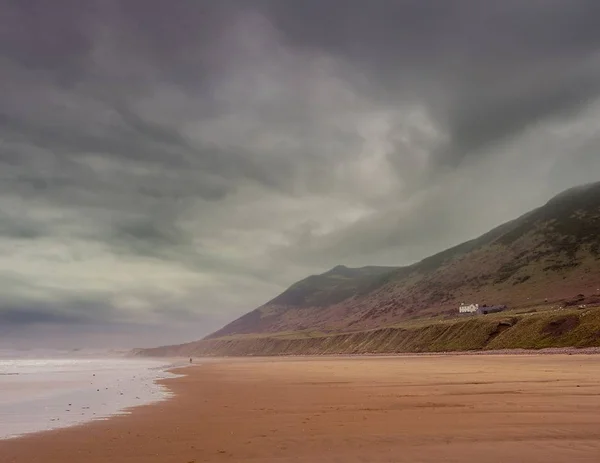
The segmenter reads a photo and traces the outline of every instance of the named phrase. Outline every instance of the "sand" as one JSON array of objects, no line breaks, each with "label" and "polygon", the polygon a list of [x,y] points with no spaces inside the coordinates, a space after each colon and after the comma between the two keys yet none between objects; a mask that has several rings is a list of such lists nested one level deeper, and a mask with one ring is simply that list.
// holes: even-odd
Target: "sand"
[{"label": "sand", "polygon": [[132,414],[76,427],[32,435],[0,442],[0,463],[124,462],[128,463],[251,462],[478,462],[537,463],[600,462],[600,357],[589,355],[496,356],[421,356],[370,358],[308,358],[229,360],[211,361],[185,369],[185,377],[164,381],[177,397],[165,402],[136,408]]}]

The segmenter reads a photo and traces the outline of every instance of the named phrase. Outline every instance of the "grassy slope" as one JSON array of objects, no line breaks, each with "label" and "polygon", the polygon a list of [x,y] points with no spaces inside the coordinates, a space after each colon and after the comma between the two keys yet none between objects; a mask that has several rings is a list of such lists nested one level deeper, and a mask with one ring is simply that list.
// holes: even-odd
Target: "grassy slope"
[{"label": "grassy slope", "polygon": [[257,356],[290,355],[356,354],[379,353],[428,352],[487,350],[514,348],[535,349],[551,347],[600,347],[600,307],[583,309],[560,309],[529,313],[515,312],[447,320],[434,320],[404,327],[392,327],[366,331],[329,335],[318,333],[284,333],[254,336],[241,335],[195,342],[181,345],[142,350],[138,354],[148,356]]},{"label": "grassy slope", "polygon": [[[281,294],[257,309],[236,320],[210,336],[212,338],[235,333],[271,331],[277,326],[276,330],[280,332],[286,323],[295,331],[306,330],[311,324],[309,320],[305,321],[300,317],[296,323],[290,323],[290,319],[296,314],[303,314],[302,309],[309,308],[317,312],[321,309],[340,303],[348,299],[367,292],[373,288],[380,286],[382,279],[396,271],[397,267],[369,266],[358,268],[350,268],[340,265],[323,274],[310,276],[294,284]],[[272,320],[280,318],[283,312],[287,313],[287,318],[282,319],[281,326],[274,324]]]}]

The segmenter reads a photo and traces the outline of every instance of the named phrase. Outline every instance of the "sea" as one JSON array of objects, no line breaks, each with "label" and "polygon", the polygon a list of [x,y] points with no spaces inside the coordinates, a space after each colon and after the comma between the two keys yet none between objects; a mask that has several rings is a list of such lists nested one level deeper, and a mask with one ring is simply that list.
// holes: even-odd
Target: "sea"
[{"label": "sea", "polygon": [[52,351],[42,350],[22,351],[0,350],[0,439],[15,438],[26,434],[76,425],[95,420],[106,419],[114,415],[130,413],[132,407],[168,399],[171,394],[164,386],[157,384],[157,380],[178,376],[166,370],[183,364],[177,362],[151,359],[129,358],[122,354],[109,351]]}]

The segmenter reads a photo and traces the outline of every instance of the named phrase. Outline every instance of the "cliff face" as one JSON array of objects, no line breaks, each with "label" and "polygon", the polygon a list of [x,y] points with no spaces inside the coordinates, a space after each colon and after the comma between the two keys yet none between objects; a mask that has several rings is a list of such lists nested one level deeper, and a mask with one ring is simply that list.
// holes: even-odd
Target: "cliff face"
[{"label": "cliff face", "polygon": [[512,348],[535,349],[553,347],[600,347],[600,308],[586,309],[561,310],[538,314],[534,313],[506,316],[502,315],[461,319],[453,322],[435,323],[413,329],[389,328],[351,333],[311,337],[272,336],[227,338],[204,340],[186,344],[139,350],[136,355],[161,357],[168,356],[198,357],[203,356],[264,356],[287,355],[378,354],[386,353],[431,352],[506,349]]},{"label": "cliff face", "polygon": [[493,230],[478,238],[437,254],[408,267],[367,267],[355,269],[339,266],[323,274],[309,277],[293,285],[283,293],[259,308],[234,321],[209,337],[214,338],[236,334],[269,333],[311,330],[327,333],[370,329],[391,325],[408,319],[454,312],[461,302],[495,305],[504,304],[513,307],[529,306],[545,302],[560,302],[580,294],[589,295],[600,287],[600,182],[569,190],[550,200],[547,204]]}]

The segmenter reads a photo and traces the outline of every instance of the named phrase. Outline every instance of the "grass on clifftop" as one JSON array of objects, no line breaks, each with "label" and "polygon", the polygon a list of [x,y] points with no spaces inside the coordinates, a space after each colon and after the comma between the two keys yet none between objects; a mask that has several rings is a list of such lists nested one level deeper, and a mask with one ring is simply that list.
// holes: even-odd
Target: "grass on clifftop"
[{"label": "grass on clifftop", "polygon": [[330,334],[313,331],[279,333],[255,335],[240,335],[209,339],[181,345],[141,350],[136,354],[144,356],[264,356],[297,355],[378,354],[410,353],[417,352],[425,353],[509,349],[537,349],[555,347],[600,347],[600,307],[578,309],[558,309],[541,312],[492,314],[483,316],[462,317],[451,320],[430,320],[428,324],[409,327],[387,327],[373,330]]},{"label": "grass on clifftop", "polygon": [[426,319],[410,320],[390,327],[371,330],[331,334],[315,331],[287,332],[235,335],[213,339],[212,342],[222,342],[285,341],[288,348],[290,343],[299,342],[308,345],[315,346],[320,343],[326,344],[328,353],[336,353],[336,344],[343,339],[345,344],[356,343],[351,347],[345,346],[343,353],[425,352],[456,351],[517,348],[534,349],[553,347],[579,347],[600,346],[600,306],[583,309],[559,309],[541,308],[528,311],[509,311],[481,316],[472,316],[449,318],[438,317]]}]

